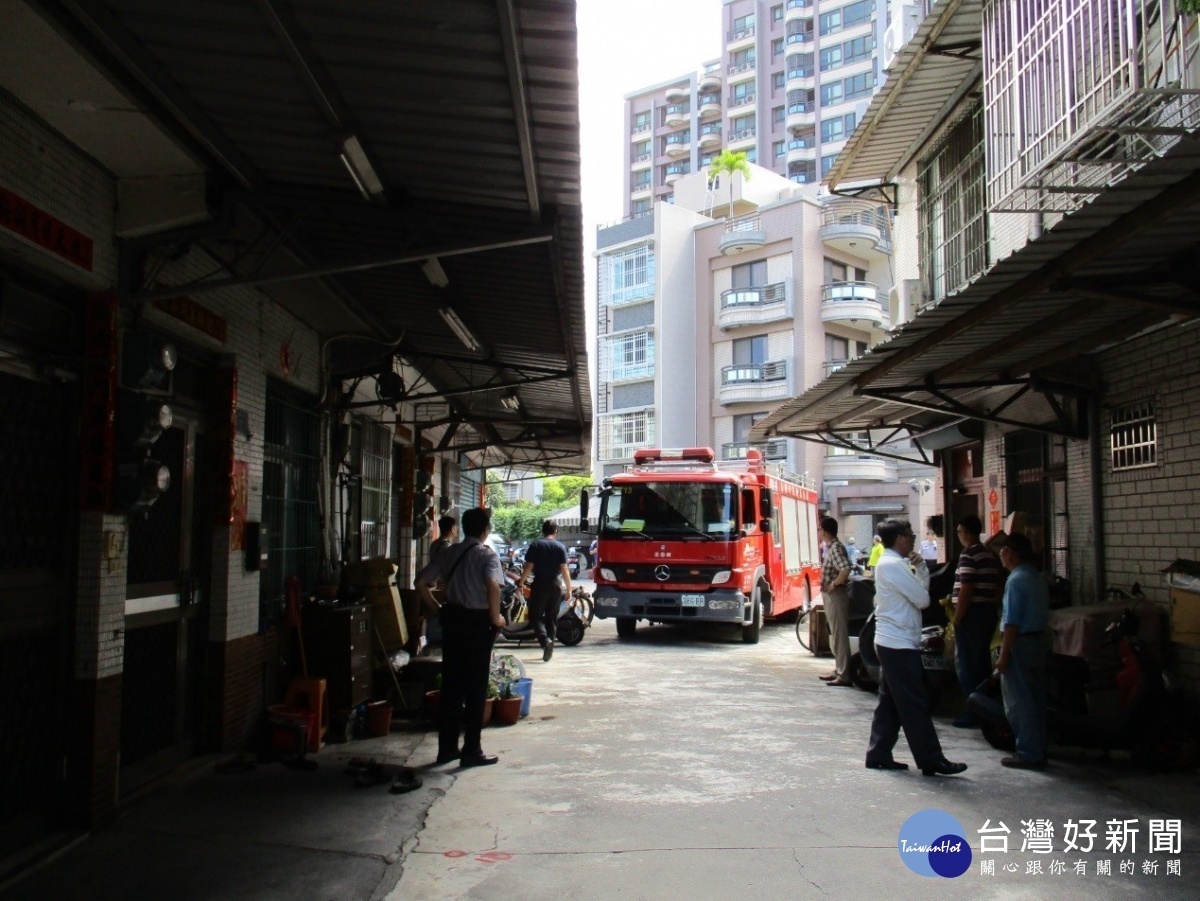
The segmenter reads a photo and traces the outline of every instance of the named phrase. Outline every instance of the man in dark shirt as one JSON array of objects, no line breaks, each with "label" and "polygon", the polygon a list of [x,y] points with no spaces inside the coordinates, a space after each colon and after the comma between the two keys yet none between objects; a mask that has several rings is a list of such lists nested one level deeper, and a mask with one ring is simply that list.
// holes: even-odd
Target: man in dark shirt
[{"label": "man in dark shirt", "polygon": [[439,537],[431,545],[428,561],[432,562],[438,559],[439,555],[454,543],[457,537],[457,526],[455,518],[450,515],[443,515],[438,519]]},{"label": "man in dark shirt", "polygon": [[[957,527],[957,535],[963,547],[957,566],[953,597],[955,602],[953,620],[955,635],[955,666],[964,694],[968,697],[992,672],[990,648],[997,624],[1003,578],[1000,562],[990,550],[980,542],[982,525],[978,516],[966,515],[961,518]],[[971,728],[977,725],[976,720],[968,711],[953,720],[953,725],[962,728]]]},{"label": "man in dark shirt", "polygon": [[572,589],[565,546],[556,539],[557,526],[552,520],[545,520],[542,526],[543,537],[532,543],[527,550],[521,578],[523,583],[532,571],[534,579],[529,600],[529,616],[534,625],[535,633],[543,650],[543,660],[548,662],[553,654],[555,627],[562,596],[558,580],[561,574],[568,596]]}]

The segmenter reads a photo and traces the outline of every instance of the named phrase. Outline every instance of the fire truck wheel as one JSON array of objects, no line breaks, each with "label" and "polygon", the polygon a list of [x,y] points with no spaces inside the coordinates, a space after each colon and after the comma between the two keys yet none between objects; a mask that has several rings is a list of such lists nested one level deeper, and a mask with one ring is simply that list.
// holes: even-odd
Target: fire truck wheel
[{"label": "fire truck wheel", "polygon": [[758,644],[761,629],[763,622],[763,611],[760,588],[756,586],[753,595],[751,614],[751,623],[742,626],[742,641],[746,644]]},{"label": "fire truck wheel", "polygon": [[616,617],[616,624],[617,633],[619,638],[630,638],[634,636],[637,624],[637,620],[632,617]]}]

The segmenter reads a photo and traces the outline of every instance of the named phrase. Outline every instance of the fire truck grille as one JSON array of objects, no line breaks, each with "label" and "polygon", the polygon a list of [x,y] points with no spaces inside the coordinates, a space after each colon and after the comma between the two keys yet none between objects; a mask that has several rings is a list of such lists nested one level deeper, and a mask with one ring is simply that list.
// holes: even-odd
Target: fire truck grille
[{"label": "fire truck grille", "polygon": [[[710,587],[717,572],[730,569],[728,565],[712,566],[667,563],[652,565],[645,564],[626,566],[618,565],[613,567],[619,583],[633,583],[674,587],[691,586]],[[668,576],[665,580],[660,578],[657,570],[665,566]]]}]

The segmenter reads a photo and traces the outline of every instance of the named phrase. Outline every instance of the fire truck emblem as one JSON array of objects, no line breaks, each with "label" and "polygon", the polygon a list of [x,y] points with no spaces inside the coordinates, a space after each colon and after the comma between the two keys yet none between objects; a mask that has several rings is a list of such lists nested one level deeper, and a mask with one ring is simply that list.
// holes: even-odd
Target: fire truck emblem
[{"label": "fire truck emblem", "polygon": [[660,565],[655,568],[654,573],[656,579],[662,582],[664,582],[668,580],[670,576],[670,568],[666,565]]}]

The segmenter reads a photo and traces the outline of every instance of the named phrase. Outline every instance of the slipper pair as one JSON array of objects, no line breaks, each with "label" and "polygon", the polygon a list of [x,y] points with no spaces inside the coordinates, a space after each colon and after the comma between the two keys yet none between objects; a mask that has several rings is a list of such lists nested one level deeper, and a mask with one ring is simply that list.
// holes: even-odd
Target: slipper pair
[{"label": "slipper pair", "polygon": [[393,794],[401,794],[410,792],[422,787],[423,781],[417,774],[410,769],[400,769],[395,781],[389,790]]}]

